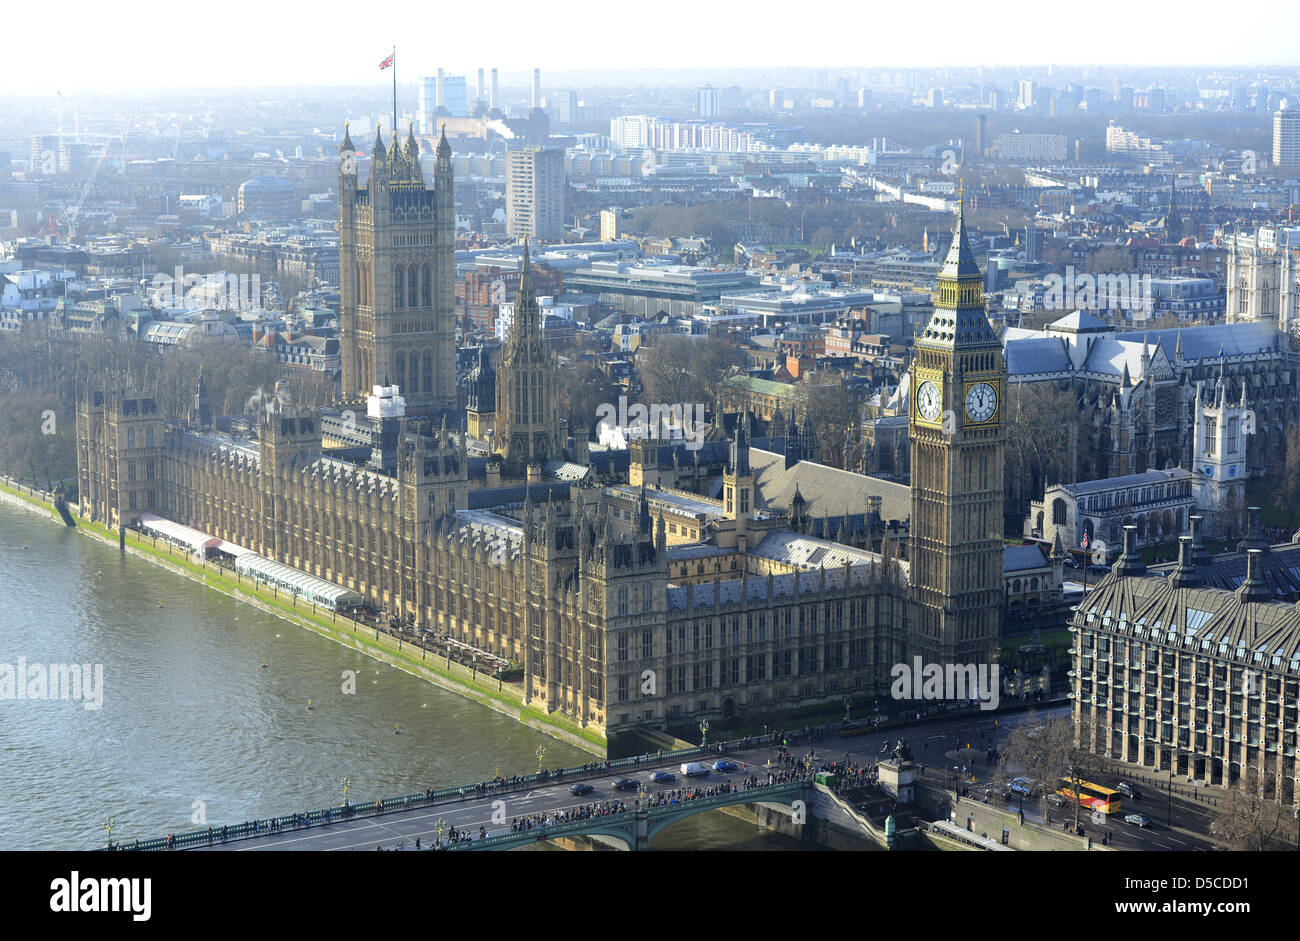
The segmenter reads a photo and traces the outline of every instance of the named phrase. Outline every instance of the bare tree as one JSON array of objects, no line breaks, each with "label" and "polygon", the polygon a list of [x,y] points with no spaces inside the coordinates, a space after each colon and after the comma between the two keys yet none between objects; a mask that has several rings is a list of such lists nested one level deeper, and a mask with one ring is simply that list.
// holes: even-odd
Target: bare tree
[{"label": "bare tree", "polygon": [[1264,775],[1258,768],[1248,767],[1230,791],[1223,805],[1211,820],[1210,831],[1219,846],[1231,851],[1260,851],[1286,849],[1298,825],[1291,794],[1278,792],[1273,775]]},{"label": "bare tree", "polygon": [[[1001,750],[1002,767],[1009,773],[1018,773],[1032,780],[1042,788],[1038,795],[1042,810],[1046,812],[1048,795],[1064,785],[1077,795],[1084,781],[1094,780],[1101,768],[1099,758],[1091,750],[1092,736],[1091,725],[1082,724],[1076,728],[1073,718],[1063,717],[1040,724],[1034,721],[1035,713],[1031,711],[1024,722],[1010,733]],[[1080,822],[1081,805],[1076,799],[1073,803],[1074,826],[1077,830]]]},{"label": "bare tree", "polygon": [[1278,486],[1273,497],[1275,504],[1286,512],[1289,526],[1295,527],[1300,505],[1300,429],[1292,427],[1287,430],[1286,439],[1285,464]]}]

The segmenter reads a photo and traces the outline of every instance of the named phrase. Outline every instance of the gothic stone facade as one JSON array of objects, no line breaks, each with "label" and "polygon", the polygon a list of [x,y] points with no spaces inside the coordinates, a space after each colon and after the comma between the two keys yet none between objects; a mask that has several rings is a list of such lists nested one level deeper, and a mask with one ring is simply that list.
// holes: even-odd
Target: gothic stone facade
[{"label": "gothic stone facade", "polygon": [[[416,625],[523,664],[527,699],[535,706],[606,734],[621,727],[683,725],[734,714],[775,715],[798,707],[840,704],[845,696],[887,698],[890,669],[905,657],[909,619],[905,565],[882,558],[832,569],[798,566],[754,576],[757,566],[692,582],[670,580],[667,546],[642,526],[616,533],[611,503],[597,490],[574,487],[566,500],[532,501],[550,485],[492,491],[469,481],[464,437],[432,430],[427,420],[403,420],[394,475],[323,453],[319,417],[277,395],[258,419],[255,437],[226,434],[163,420],[155,408],[141,414],[135,399],[108,391],[85,391],[80,402],[81,511],[111,525],[128,524],[148,510],[358,592],[375,608],[411,619]],[[145,484],[147,462],[138,464],[132,488],[121,485],[125,467],[150,460],[156,475]]]}]

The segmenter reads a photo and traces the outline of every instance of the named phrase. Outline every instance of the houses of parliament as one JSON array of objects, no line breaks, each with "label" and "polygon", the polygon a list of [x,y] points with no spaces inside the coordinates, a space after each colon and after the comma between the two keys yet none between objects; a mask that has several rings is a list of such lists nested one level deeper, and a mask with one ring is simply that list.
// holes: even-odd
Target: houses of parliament
[{"label": "houses of parliament", "polygon": [[[890,697],[891,667],[919,655],[930,663],[987,663],[998,658],[1003,581],[1002,525],[1005,373],[1001,350],[985,316],[981,285],[960,212],[939,282],[934,317],[917,344],[910,415],[913,480],[905,539],[889,538],[876,481],[805,460],[805,435],[756,439],[748,416],[739,416],[732,436],[706,444],[720,454],[687,490],[596,472],[595,459],[559,419],[555,362],[544,344],[527,252],[510,332],[496,365],[485,355],[470,380],[468,409],[456,411],[451,153],[444,134],[437,148],[432,187],[425,185],[415,138],[388,147],[376,136],[368,182],[359,186],[347,135],[340,170],[342,402],[365,406],[350,422],[341,410],[302,408],[280,387],[252,416],[214,417],[200,376],[186,420],[167,420],[153,395],[124,381],[82,386],[76,407],[80,514],[116,528],[159,516],[353,592],[370,608],[522,666],[524,702],[610,739],[638,727],[685,728],[734,716],[762,722]],[[844,510],[826,511],[827,492],[838,487]]]}]

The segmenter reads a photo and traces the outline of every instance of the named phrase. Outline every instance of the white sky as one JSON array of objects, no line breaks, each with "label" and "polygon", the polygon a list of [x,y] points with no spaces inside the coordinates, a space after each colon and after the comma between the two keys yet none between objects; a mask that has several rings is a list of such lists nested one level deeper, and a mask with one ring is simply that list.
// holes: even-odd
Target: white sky
[{"label": "white sky", "polygon": [[549,70],[790,66],[828,68],[1002,65],[1300,65],[1300,1],[1257,0],[1236,6],[1217,0],[1092,0],[1087,4],[997,0],[823,0],[801,3],[784,0],[496,0],[390,0],[373,4],[332,0],[236,0],[192,5],[174,0],[72,1],[55,5],[15,1],[3,14],[4,56],[0,63],[0,91],[37,95],[118,90],[301,84],[352,85],[390,80],[376,66],[397,42],[401,82],[441,68],[473,78],[478,67],[497,67],[522,86],[526,68]]}]

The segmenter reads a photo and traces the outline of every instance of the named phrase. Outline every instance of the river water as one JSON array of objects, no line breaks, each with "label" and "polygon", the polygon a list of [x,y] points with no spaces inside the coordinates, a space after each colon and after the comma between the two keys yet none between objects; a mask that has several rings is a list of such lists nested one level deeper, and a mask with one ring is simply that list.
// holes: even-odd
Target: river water
[{"label": "river water", "polygon": [[[298,627],[7,503],[0,503],[0,665],[103,664],[102,707],[88,710],[78,701],[0,699],[0,849],[78,849],[102,845],[111,819],[113,839],[127,841],[338,804],[347,781],[349,799],[359,802],[537,769],[539,745],[548,768],[590,761],[590,755],[492,711]],[[799,843],[714,812],[684,821],[656,838],[655,849],[792,849]],[[356,671],[355,693],[344,693],[344,671]]]}]

